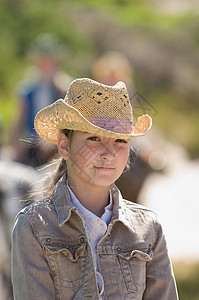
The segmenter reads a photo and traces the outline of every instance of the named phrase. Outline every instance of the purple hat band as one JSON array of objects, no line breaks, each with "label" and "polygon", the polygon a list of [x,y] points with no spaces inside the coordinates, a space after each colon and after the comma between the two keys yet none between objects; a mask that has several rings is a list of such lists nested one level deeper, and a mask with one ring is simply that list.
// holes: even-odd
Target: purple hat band
[{"label": "purple hat band", "polygon": [[111,131],[120,132],[124,133],[124,132],[128,133],[132,133],[133,131],[133,122],[127,119],[123,119],[105,118],[87,117],[87,120],[94,125],[104,129],[107,130]]}]

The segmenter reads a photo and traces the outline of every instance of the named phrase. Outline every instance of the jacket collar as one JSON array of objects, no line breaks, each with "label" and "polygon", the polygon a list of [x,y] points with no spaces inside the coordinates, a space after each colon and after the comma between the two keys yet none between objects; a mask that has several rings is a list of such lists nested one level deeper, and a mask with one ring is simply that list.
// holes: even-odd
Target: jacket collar
[{"label": "jacket collar", "polygon": [[[116,185],[113,185],[111,189],[113,200],[114,205],[113,206],[113,210],[112,219],[111,221],[114,225],[114,223],[119,221],[120,222],[127,227],[128,227],[129,230],[134,232],[133,223],[131,222],[132,218],[130,216],[130,211],[125,202],[119,190]],[[133,203],[132,204],[133,206]]]},{"label": "jacket collar", "polygon": [[[55,209],[57,213],[59,226],[61,226],[66,222],[67,222],[71,215],[71,211],[76,211],[76,207],[74,206],[70,197],[69,191],[66,185],[66,176],[63,176],[58,182],[55,186],[52,193],[51,198],[55,206]],[[124,225],[128,227],[130,231],[134,231],[132,223],[130,221],[129,214],[129,210],[125,203],[119,190],[115,185],[112,185],[111,190],[112,195],[113,199],[113,212],[111,222],[113,224],[118,221],[122,222]]]},{"label": "jacket collar", "polygon": [[55,186],[52,193],[51,198],[55,206],[55,209],[57,213],[59,226],[61,226],[66,222],[67,222],[71,215],[71,211],[76,209],[73,205],[72,201],[71,201],[69,192],[66,185],[66,176],[63,176],[58,182]]}]

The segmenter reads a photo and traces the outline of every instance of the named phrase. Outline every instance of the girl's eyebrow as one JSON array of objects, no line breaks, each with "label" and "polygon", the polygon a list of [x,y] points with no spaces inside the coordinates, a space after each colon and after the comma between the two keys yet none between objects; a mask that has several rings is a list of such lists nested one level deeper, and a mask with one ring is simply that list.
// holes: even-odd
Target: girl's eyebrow
[{"label": "girl's eyebrow", "polygon": [[82,131],[78,131],[78,133],[83,134],[81,135],[92,134],[87,132]]},{"label": "girl's eyebrow", "polygon": [[98,134],[86,132],[82,132],[85,134],[93,136],[100,136]]}]

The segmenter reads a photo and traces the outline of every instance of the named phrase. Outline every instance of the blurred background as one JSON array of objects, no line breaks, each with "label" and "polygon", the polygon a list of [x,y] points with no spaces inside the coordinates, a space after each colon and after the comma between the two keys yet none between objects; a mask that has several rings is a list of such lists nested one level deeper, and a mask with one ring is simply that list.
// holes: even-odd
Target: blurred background
[{"label": "blurred background", "polygon": [[121,0],[42,0],[1,0],[0,13],[0,32],[1,36],[0,51],[0,222],[0,300],[12,299],[10,280],[10,236],[15,215],[27,202],[21,201],[32,183],[38,180],[46,170],[42,168],[57,150],[39,140],[34,131],[32,120],[38,110],[65,95],[68,86],[73,79],[79,77],[89,77],[110,85],[122,79],[127,84],[134,112],[134,120],[143,113],[148,113],[153,119],[153,128],[147,136],[132,142],[138,159],[119,181],[118,185],[127,199],[140,203],[151,208],[157,212],[165,230],[176,277],[180,300],[199,300],[199,240],[197,232],[199,225],[198,211],[199,173],[199,5],[197,0],[143,0],[139,1]]}]

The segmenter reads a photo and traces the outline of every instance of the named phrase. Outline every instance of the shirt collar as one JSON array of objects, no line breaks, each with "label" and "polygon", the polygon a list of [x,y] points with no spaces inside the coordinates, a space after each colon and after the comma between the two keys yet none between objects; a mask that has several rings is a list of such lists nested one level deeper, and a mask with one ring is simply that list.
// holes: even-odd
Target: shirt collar
[{"label": "shirt collar", "polygon": [[[66,180],[66,185],[68,189],[73,205],[77,208],[80,214],[83,218],[87,217],[91,218],[95,220],[96,220],[100,217],[97,216],[93,213],[84,207],[80,202],[72,191],[68,184],[68,180]],[[103,215],[99,218],[103,221],[106,222],[107,226],[110,222],[112,214],[113,206],[112,194],[110,190],[110,194],[109,197],[110,201],[108,205],[106,206]]]}]

